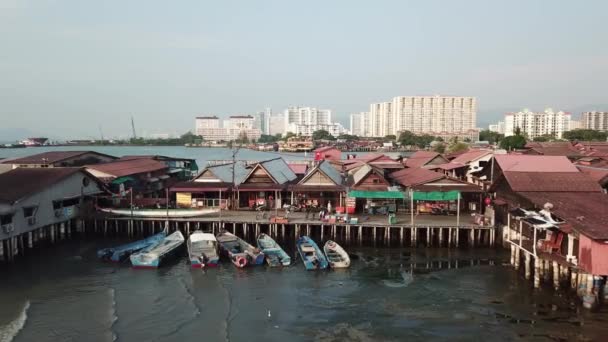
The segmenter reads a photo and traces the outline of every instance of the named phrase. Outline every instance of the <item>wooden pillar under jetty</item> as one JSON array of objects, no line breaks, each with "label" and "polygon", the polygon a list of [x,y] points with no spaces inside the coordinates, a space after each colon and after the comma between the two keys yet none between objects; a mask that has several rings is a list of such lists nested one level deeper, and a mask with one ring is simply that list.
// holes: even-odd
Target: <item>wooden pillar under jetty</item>
[{"label": "wooden pillar under jetty", "polygon": [[453,233],[452,228],[448,228],[448,247],[452,247],[452,239]]},{"label": "wooden pillar under jetty", "polygon": [[399,237],[400,239],[400,246],[403,247],[404,245],[404,227],[400,227]]},{"label": "wooden pillar under jetty", "polygon": [[373,241],[373,245],[376,246],[377,232],[377,227],[374,226],[373,229],[373,233],[372,231],[373,237],[372,236]]},{"label": "wooden pillar under jetty", "polygon": [[[323,241],[324,237],[324,225],[321,225],[321,241]],[[308,225],[307,226],[308,228]]]},{"label": "wooden pillar under jetty", "polygon": [[416,246],[417,232],[417,228],[413,226],[412,225],[411,232],[411,247],[415,247]]},{"label": "wooden pillar under jetty", "polygon": [[538,257],[535,257],[534,260],[534,287],[536,288],[540,288],[541,275],[540,272],[541,272],[540,261]]},{"label": "wooden pillar under jetty", "polygon": [[560,285],[559,272],[559,264],[556,262],[558,261],[553,261],[552,265],[553,267],[553,283],[555,290],[559,290]]},{"label": "wooden pillar under jetty", "polygon": [[427,227],[426,237],[426,241],[427,247],[431,247],[431,228],[429,227]]},{"label": "wooden pillar under jetty", "polygon": [[519,270],[520,266],[520,250],[517,246],[515,252],[515,262],[514,266],[515,270]]},{"label": "wooden pillar under jetty", "polygon": [[458,227],[456,227],[456,231],[455,244],[456,247],[459,247],[459,238],[460,232],[459,234],[460,228]]},{"label": "wooden pillar under jetty", "polygon": [[360,247],[363,243],[363,229],[361,225],[359,226],[358,227],[358,231],[357,236]]}]

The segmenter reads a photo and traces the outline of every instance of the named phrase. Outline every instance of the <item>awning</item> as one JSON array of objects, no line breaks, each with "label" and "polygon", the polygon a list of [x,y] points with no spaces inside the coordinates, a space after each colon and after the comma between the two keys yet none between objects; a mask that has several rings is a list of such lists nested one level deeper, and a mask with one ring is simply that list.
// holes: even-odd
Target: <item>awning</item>
[{"label": "awning", "polygon": [[175,169],[171,169],[167,172],[172,174],[174,173],[178,173],[183,171],[183,169],[181,168],[173,168]]},{"label": "awning", "polygon": [[413,194],[413,199],[416,200],[442,201],[453,200],[458,200],[460,193],[459,191],[451,191],[441,192],[437,191],[429,192],[422,192],[415,191]]},{"label": "awning", "polygon": [[403,192],[393,191],[369,191],[353,190],[348,193],[349,197],[357,198],[382,199],[407,199]]},{"label": "awning", "polygon": [[159,178],[153,177],[151,179],[150,177],[147,181],[150,183],[158,182],[159,180]]},{"label": "awning", "polygon": [[135,181],[135,179],[131,177],[120,177],[115,179],[110,183],[113,184],[118,184],[116,185],[122,184],[128,181]]},{"label": "awning", "polygon": [[162,175],[158,177],[158,178],[162,180],[170,178],[170,176],[168,175]]}]

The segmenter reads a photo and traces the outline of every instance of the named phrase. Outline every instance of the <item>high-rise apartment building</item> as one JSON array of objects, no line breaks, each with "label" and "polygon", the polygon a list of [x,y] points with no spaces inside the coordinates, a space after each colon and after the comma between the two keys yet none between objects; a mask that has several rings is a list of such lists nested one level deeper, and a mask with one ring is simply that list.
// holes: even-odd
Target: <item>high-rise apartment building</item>
[{"label": "high-rise apartment building", "polygon": [[563,132],[571,130],[571,114],[563,111],[555,112],[549,108],[542,112],[533,112],[527,109],[516,113],[507,113],[504,120],[505,130],[505,136],[514,136],[518,128],[521,133],[525,135],[530,139],[544,135],[553,135],[555,138],[562,139]]},{"label": "high-rise apartment building", "polygon": [[358,136],[366,136],[366,125],[369,121],[369,112],[362,112],[360,113],[354,113],[350,115],[350,134]]},{"label": "high-rise apartment building", "polygon": [[504,121],[500,121],[496,124],[490,124],[489,127],[489,131],[494,132],[501,134],[504,134],[505,132],[505,123]]},{"label": "high-rise apartment building", "polygon": [[261,133],[264,134],[268,135],[270,130],[270,118],[272,114],[272,110],[271,108],[267,108],[263,111],[257,112],[254,116],[254,127],[260,129]]},{"label": "high-rise apartment building", "polygon": [[582,115],[582,128],[601,131],[608,131],[608,112],[604,111],[592,111],[588,112],[584,112]]},{"label": "high-rise apartment building", "polygon": [[319,109],[312,107],[289,107],[284,111],[285,123],[285,132],[290,132],[306,136],[311,136],[314,131],[321,130],[326,130],[335,136],[342,134],[345,131],[341,124],[331,122],[331,110],[325,109]]},{"label": "high-rise apartment building", "polygon": [[402,96],[396,97],[391,101],[371,104],[369,113],[364,120],[364,131],[366,136],[382,137],[388,135],[397,135],[406,130],[418,134],[427,134],[439,136],[470,136],[475,135],[477,103],[475,97],[437,96]]},{"label": "high-rise apartment building", "polygon": [[196,135],[203,135],[202,132],[203,129],[212,128],[220,128],[220,121],[218,117],[216,116],[202,116],[200,117],[196,117],[195,122],[195,129]]}]

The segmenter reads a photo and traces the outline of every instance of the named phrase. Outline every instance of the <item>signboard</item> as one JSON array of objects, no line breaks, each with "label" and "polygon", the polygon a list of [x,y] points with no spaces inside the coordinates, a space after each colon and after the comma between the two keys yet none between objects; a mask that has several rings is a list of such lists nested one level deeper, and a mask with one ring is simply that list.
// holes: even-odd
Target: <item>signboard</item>
[{"label": "signboard", "polygon": [[177,192],[176,194],[176,198],[177,206],[180,207],[191,207],[192,205],[192,197],[191,193],[181,192]]}]

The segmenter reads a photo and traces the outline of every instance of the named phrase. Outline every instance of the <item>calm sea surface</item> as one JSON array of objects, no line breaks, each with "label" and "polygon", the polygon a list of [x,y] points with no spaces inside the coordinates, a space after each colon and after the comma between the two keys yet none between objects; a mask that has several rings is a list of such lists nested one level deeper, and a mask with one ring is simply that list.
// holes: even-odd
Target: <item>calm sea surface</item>
[{"label": "calm sea surface", "polygon": [[[350,270],[306,272],[298,259],[290,268],[272,269],[262,266],[240,270],[225,262],[219,268],[206,271],[190,269],[184,255],[158,270],[133,270],[126,264],[117,265],[98,262],[95,257],[96,249],[126,242],[114,239],[67,241],[32,252],[11,265],[0,267],[0,341],[339,341],[427,341],[432,340],[523,341],[606,341],[608,334],[608,312],[590,313],[577,307],[572,299],[548,289],[536,291],[508,266],[508,255],[503,250],[392,249],[347,247],[354,259]],[[164,147],[139,148],[106,147],[95,150],[116,155],[153,153],[196,158],[202,167],[207,159],[229,159],[230,150]],[[0,157],[20,156],[47,150],[42,149],[0,149]],[[241,159],[264,159],[274,154],[242,151]],[[294,256],[292,242],[283,242],[284,247]]]}]

